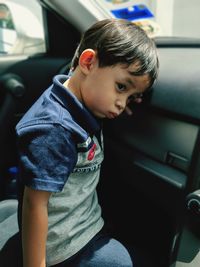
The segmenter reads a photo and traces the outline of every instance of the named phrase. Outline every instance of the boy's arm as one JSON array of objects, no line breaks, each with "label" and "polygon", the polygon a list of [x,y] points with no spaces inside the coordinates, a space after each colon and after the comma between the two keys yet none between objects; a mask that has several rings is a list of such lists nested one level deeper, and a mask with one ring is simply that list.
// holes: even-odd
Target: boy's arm
[{"label": "boy's arm", "polygon": [[[132,115],[133,113],[129,106],[128,107],[129,102],[125,108],[125,110],[128,115]],[[131,102],[134,102],[138,104],[142,102],[142,99],[143,98],[139,97],[137,98],[133,101]]]},{"label": "boy's arm", "polygon": [[23,204],[22,217],[22,236],[23,258],[23,267],[46,267],[46,242],[48,227],[48,218],[47,207],[49,198],[51,193],[44,191],[34,190],[28,187],[25,187],[24,192]]}]

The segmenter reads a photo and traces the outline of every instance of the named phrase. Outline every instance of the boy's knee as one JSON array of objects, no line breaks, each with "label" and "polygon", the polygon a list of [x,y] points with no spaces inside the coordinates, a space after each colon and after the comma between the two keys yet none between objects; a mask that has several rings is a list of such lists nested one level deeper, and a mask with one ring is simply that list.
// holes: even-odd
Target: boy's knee
[{"label": "boy's knee", "polygon": [[113,266],[124,267],[133,267],[133,263],[130,255],[126,248],[118,241],[114,239],[112,239],[110,240],[111,244],[112,251],[111,252],[111,256],[113,260]]},{"label": "boy's knee", "polygon": [[[133,264],[130,256],[126,248],[118,241],[114,239],[109,239],[105,242],[105,239],[103,245],[101,245],[101,247],[99,243],[99,249],[95,251],[93,261],[93,266],[116,267],[133,267]],[[94,263],[95,261],[95,265]]]},{"label": "boy's knee", "polygon": [[133,267],[132,259],[131,258],[127,250],[121,243],[114,239],[107,239],[105,242],[105,238],[104,240],[99,241],[94,251],[85,257],[80,266],[81,267],[103,267],[101,266],[108,267]]}]

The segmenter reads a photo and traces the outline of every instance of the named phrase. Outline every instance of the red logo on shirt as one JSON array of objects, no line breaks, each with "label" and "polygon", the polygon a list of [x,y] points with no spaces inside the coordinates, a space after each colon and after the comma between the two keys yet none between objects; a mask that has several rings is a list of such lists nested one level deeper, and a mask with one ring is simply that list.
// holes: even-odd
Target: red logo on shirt
[{"label": "red logo on shirt", "polygon": [[89,151],[87,159],[90,161],[94,158],[95,154],[96,146],[96,144],[93,144],[93,145]]}]

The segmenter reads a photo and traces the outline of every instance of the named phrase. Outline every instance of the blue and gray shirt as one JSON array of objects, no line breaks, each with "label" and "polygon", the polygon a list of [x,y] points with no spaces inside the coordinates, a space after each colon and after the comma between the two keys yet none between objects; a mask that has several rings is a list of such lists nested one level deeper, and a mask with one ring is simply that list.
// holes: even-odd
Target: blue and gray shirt
[{"label": "blue and gray shirt", "polygon": [[47,267],[63,261],[75,254],[91,240],[94,236],[103,226],[103,220],[101,216],[101,209],[98,203],[96,188],[99,178],[101,163],[103,159],[103,153],[101,131],[99,123],[96,119],[72,93],[63,86],[68,77],[64,75],[58,75],[54,77],[53,84],[45,91],[24,116],[20,121],[16,127],[17,132],[20,158],[20,176],[22,184],[37,190],[42,190],[52,192],[48,205],[48,220],[47,255]]}]

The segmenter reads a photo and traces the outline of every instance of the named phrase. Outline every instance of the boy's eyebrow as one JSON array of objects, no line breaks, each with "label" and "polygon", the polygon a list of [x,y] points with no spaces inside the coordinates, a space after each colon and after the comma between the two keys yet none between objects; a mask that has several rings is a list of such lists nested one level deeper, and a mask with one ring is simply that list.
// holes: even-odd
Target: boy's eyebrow
[{"label": "boy's eyebrow", "polygon": [[[135,86],[133,81],[131,81],[133,80],[128,77],[125,79],[127,83],[131,85],[133,88]],[[127,72],[131,75],[134,75],[133,72],[129,71]]]},{"label": "boy's eyebrow", "polygon": [[129,78],[126,78],[126,82],[130,84],[131,86],[135,86],[134,85],[133,81]]},{"label": "boy's eyebrow", "polygon": [[[134,86],[134,82],[129,78],[127,78],[127,82],[133,86]],[[128,69],[128,73],[133,76],[136,76],[135,73],[136,72],[130,71]]]},{"label": "boy's eyebrow", "polygon": [[133,76],[135,75],[135,72],[133,71],[128,71],[129,74]]}]

